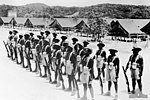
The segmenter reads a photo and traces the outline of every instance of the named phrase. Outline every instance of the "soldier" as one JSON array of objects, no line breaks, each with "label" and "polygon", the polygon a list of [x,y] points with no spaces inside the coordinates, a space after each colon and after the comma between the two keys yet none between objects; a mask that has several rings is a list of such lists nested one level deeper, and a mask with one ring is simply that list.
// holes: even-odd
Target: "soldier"
[{"label": "soldier", "polygon": [[9,37],[8,35],[7,45],[9,49],[11,59],[13,60],[13,50],[12,46],[13,40],[13,36],[12,31],[9,31]]},{"label": "soldier", "polygon": [[22,33],[21,35],[20,33],[19,38],[17,46],[17,49],[20,57],[20,61],[19,64],[22,64],[23,62],[23,55],[22,46],[24,45],[24,41]]},{"label": "soldier", "polygon": [[15,57],[16,62],[18,65],[18,60],[17,51],[17,47],[18,35],[17,36],[18,31],[14,30],[13,31],[13,35],[14,33],[13,40],[13,45],[12,45]]},{"label": "soldier", "polygon": [[[30,35],[30,39],[29,39],[31,43],[31,49],[33,48],[34,38],[34,33],[29,33]],[[30,53],[30,58],[33,59],[33,56],[32,49]]]},{"label": "soldier", "polygon": [[36,51],[36,56],[35,54],[36,60],[36,68],[34,69],[38,72],[36,73],[39,73],[41,77],[42,76],[40,64],[41,64],[41,54],[40,54],[42,51],[42,36],[38,35],[37,36],[39,40],[38,43],[35,47]]},{"label": "soldier", "polygon": [[51,55],[51,51],[50,47],[49,40],[45,39],[44,42],[44,49],[46,50],[44,50],[42,58],[42,62],[44,69],[45,77],[46,75],[48,79],[50,83],[51,82],[51,78],[50,67],[49,69],[50,65]]},{"label": "soldier", "polygon": [[135,94],[135,90],[136,82],[137,81],[140,92],[139,91],[139,96],[142,95],[142,84],[141,79],[143,72],[143,58],[140,54],[139,56],[139,52],[141,51],[141,48],[135,47],[132,49],[133,53],[130,57],[125,70],[126,72],[129,67],[131,71],[132,85],[133,90],[130,92],[133,94]]},{"label": "soldier", "polygon": [[24,50],[27,61],[27,67],[30,71],[31,72],[32,71],[30,59],[30,54],[31,50],[30,52],[31,48],[31,44],[29,39],[30,35],[29,34],[25,34],[24,36],[25,40],[25,52]]},{"label": "soldier", "polygon": [[47,39],[50,45],[51,43],[51,39],[50,32],[49,31],[45,31],[45,35],[46,35],[45,39]]},{"label": "soldier", "polygon": [[81,58],[80,64],[80,68],[78,70],[78,80],[76,80],[80,82],[80,76],[83,65],[83,60],[86,53],[87,52],[85,52],[87,47],[89,44],[89,42],[85,41],[83,41],[83,46],[82,50],[80,50],[79,54]]},{"label": "soldier", "polygon": [[72,44],[75,46],[78,41],[78,39],[76,38],[72,38]]},{"label": "soldier", "polygon": [[56,43],[54,42],[57,37],[57,34],[56,33],[52,33],[53,35],[52,44],[50,45],[53,45],[53,43]]},{"label": "soldier", "polygon": [[84,52],[86,52],[83,59],[83,67],[81,77],[81,82],[83,85],[84,90],[84,94],[82,98],[80,99],[83,100],[87,100],[87,88],[89,88],[92,99],[93,100],[94,100],[94,93],[92,85],[93,75],[91,74],[94,74],[93,70],[93,66],[94,62],[93,57],[89,56],[92,54],[92,50],[88,48],[84,49],[87,50]]},{"label": "soldier", "polygon": [[[60,47],[58,51],[57,49],[56,56],[56,72],[58,76],[57,77],[57,83],[56,87],[59,87],[61,85],[60,82],[61,80],[62,84],[62,88],[64,91],[65,87],[64,82],[62,75],[62,71],[61,68],[62,70],[61,65],[61,59],[62,61],[61,57],[62,59],[61,47],[59,46]],[[54,44],[54,46],[55,46],[55,45]]]},{"label": "soldier", "polygon": [[[47,77],[47,70],[48,70],[48,67],[50,67],[48,65],[49,65],[48,62],[50,60],[48,59],[49,57],[48,57],[48,54],[46,54],[46,50],[48,46],[50,46],[49,41],[48,39],[45,39],[43,40],[43,53],[42,53],[42,63],[44,68],[44,75],[42,77]],[[47,60],[46,62],[45,60]],[[46,57],[45,56],[46,56]],[[46,58],[46,59],[45,59]]]},{"label": "soldier", "polygon": [[82,49],[82,45],[78,43],[76,43],[74,47],[73,53],[72,54],[70,58],[71,64],[73,65],[73,69],[71,74],[72,78],[72,81],[71,81],[73,85],[73,87],[72,91],[71,96],[74,96],[76,93],[77,91],[77,98],[80,98],[79,89],[77,82],[76,77],[75,78],[78,68],[81,68],[79,66],[81,61],[81,57],[79,55],[80,50]]},{"label": "soldier", "polygon": [[38,54],[37,53],[38,49],[37,51],[39,44],[38,45],[39,39],[35,38],[34,38],[33,42],[32,49],[31,48],[33,55],[33,60],[35,63],[35,70],[32,72],[38,72],[38,67],[39,65],[37,57]]},{"label": "soldier", "polygon": [[106,69],[107,67],[106,74],[106,81],[108,81],[108,92],[104,95],[109,96],[111,95],[110,91],[112,83],[113,81],[115,88],[115,92],[116,92],[114,100],[115,99],[116,100],[118,97],[118,93],[117,95],[118,91],[118,84],[119,70],[119,66],[120,62],[118,57],[116,56],[116,52],[119,52],[115,49],[109,49],[110,53],[110,55],[108,57],[107,63],[106,67],[107,65]]},{"label": "soldier", "polygon": [[[52,50],[52,68],[51,68],[55,73],[55,78],[53,82],[51,83],[53,84],[57,84],[57,78],[58,74],[56,68],[58,64],[58,62],[56,65],[56,58],[57,53],[60,49],[60,48],[59,44],[58,44],[60,40],[55,38],[53,41]],[[61,61],[59,60],[57,60],[57,61]]]},{"label": "soldier", "polygon": [[45,37],[44,36],[44,32],[40,32],[40,34],[43,40]]},{"label": "soldier", "polygon": [[[98,51],[97,49],[95,56],[97,69],[98,71],[98,76],[95,78],[100,80],[101,94],[103,94],[103,83],[105,81],[105,70],[104,72],[106,59],[106,53],[104,49],[103,51],[103,47],[106,45],[101,42],[97,44],[97,45],[99,49]],[[101,73],[103,76],[103,82],[102,81]]]},{"label": "soldier", "polygon": [[73,48],[72,47],[68,45],[66,49],[66,73],[68,77],[68,81],[69,87],[65,90],[67,91],[71,91],[72,89],[71,80],[72,82],[72,77],[71,73],[73,68],[73,65],[70,60],[72,54]]},{"label": "soldier", "polygon": [[61,40],[62,40],[60,44],[61,47],[62,57],[63,55],[61,63],[61,69],[64,65],[65,70],[63,74],[64,75],[66,75],[66,62],[65,57],[66,55],[65,50],[65,46],[62,44],[66,43],[66,41],[67,37],[65,36],[61,36]]}]

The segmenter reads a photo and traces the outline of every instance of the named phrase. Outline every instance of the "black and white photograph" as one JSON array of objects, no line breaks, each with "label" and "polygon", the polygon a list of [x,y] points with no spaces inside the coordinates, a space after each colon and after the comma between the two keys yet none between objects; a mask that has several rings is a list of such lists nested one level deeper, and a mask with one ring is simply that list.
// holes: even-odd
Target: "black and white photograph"
[{"label": "black and white photograph", "polygon": [[0,0],[0,99],[3,100],[149,100],[150,92],[150,61],[150,0]]}]

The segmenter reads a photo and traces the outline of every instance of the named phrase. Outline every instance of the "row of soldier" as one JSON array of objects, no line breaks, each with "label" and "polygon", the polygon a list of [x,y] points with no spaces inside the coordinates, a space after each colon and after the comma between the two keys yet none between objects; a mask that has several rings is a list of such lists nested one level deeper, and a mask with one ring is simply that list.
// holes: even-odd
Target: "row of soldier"
[{"label": "row of soldier", "polygon": [[[8,50],[8,56],[18,64],[21,64],[23,68],[26,68],[33,72],[37,72],[41,77],[47,77],[50,83],[55,84],[57,88],[58,87],[62,86],[62,89],[68,91],[72,91],[71,95],[74,96],[76,93],[78,98],[80,98],[79,88],[78,85],[78,81],[83,84],[84,92],[84,96],[80,99],[85,100],[87,99],[87,88],[89,88],[92,100],[94,100],[94,93],[92,85],[92,80],[95,79],[100,80],[101,94],[103,94],[103,85],[106,79],[107,82],[108,80],[108,92],[104,94],[108,96],[112,95],[110,91],[112,82],[114,83],[116,95],[115,93],[115,99],[119,98],[118,97],[118,88],[119,66],[120,64],[119,57],[116,56],[117,50],[115,49],[109,49],[110,53],[110,54],[107,58],[106,55],[106,51],[102,48],[106,45],[100,41],[97,45],[98,49],[95,55],[91,57],[92,51],[92,49],[88,48],[89,42],[85,41],[84,40],[83,44],[79,43],[77,38],[72,38],[72,43],[69,43],[67,37],[65,36],[61,36],[61,40],[58,39],[56,33],[53,33],[53,36],[49,31],[41,32],[40,33],[36,38],[33,33],[26,34],[22,35],[22,34],[17,35],[19,31],[13,30],[13,31],[9,31],[8,41],[5,45]],[[139,90],[140,88],[140,92],[139,96],[142,92],[142,87],[141,78],[143,71],[143,60],[142,56],[138,54],[141,49],[142,48],[134,48],[132,49],[133,53],[134,54],[130,56],[129,60],[125,69],[125,73],[129,67],[131,71],[132,85],[133,89],[131,93],[135,94],[135,89],[136,81],[138,82]],[[69,87],[66,90],[65,88],[64,80],[62,75],[63,75],[67,74]],[[98,73],[97,77],[94,76],[94,59],[96,60],[96,64]],[[32,59],[35,63],[35,70],[32,69],[31,65],[31,61]],[[41,68],[42,67],[44,67],[44,75],[42,75]],[[53,71],[55,74],[53,79],[51,73]],[[62,70],[63,66],[65,69],[65,71]],[[25,64],[25,60],[27,61],[27,65]],[[20,58],[20,63],[18,59],[18,58]],[[77,76],[78,74],[77,79],[76,78],[76,74]]]}]

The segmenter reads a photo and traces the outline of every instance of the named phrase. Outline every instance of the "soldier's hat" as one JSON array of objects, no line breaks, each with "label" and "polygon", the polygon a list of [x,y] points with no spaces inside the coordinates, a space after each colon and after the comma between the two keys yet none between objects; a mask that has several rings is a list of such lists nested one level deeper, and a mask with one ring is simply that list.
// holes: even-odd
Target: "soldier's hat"
[{"label": "soldier's hat", "polygon": [[79,43],[77,43],[74,47],[74,48],[76,51],[78,46],[80,50],[84,47]]},{"label": "soldier's hat", "polygon": [[99,47],[104,47],[106,45],[104,43],[100,42],[96,45]]},{"label": "soldier's hat", "polygon": [[68,46],[68,43],[66,42],[62,44],[64,45],[62,46]]},{"label": "soldier's hat", "polygon": [[24,34],[24,37],[29,37],[31,35],[28,34]]},{"label": "soldier's hat", "polygon": [[45,34],[43,33],[45,32],[40,32],[41,35]]},{"label": "soldier's hat", "polygon": [[39,40],[43,38],[42,37],[41,35],[37,35],[37,37]]},{"label": "soldier's hat", "polygon": [[68,38],[65,36],[61,36],[62,41],[63,40],[66,40]]},{"label": "soldier's hat", "polygon": [[60,40],[58,39],[54,39],[54,41],[52,42],[59,43]]},{"label": "soldier's hat", "polygon": [[9,31],[10,36],[12,33],[12,31]]},{"label": "soldier's hat", "polygon": [[39,40],[38,39],[34,39],[34,43],[37,44],[38,44]]},{"label": "soldier's hat", "polygon": [[72,38],[73,43],[74,42],[77,42],[78,40],[78,39],[74,37],[75,38]]},{"label": "soldier's hat", "polygon": [[21,34],[19,34],[19,38],[22,38],[24,36]]},{"label": "soldier's hat", "polygon": [[90,54],[92,54],[92,49],[88,48],[85,49],[87,49],[87,53]]},{"label": "soldier's hat", "polygon": [[56,33],[52,33],[54,38],[55,37],[58,35]]},{"label": "soldier's hat", "polygon": [[72,52],[73,50],[74,49],[70,46],[67,47],[67,52]]},{"label": "soldier's hat", "polygon": [[89,43],[90,42],[84,41],[83,42],[84,47],[86,47]]},{"label": "soldier's hat", "polygon": [[26,34],[24,35],[25,39],[29,39],[30,35],[28,34]]},{"label": "soldier's hat", "polygon": [[44,41],[44,45],[49,45],[49,42],[46,38]]},{"label": "soldier's hat", "polygon": [[114,52],[115,53],[119,51],[115,49],[114,49],[109,49],[110,52]]},{"label": "soldier's hat", "polygon": [[35,34],[31,32],[30,34],[29,32],[30,36],[33,36]]},{"label": "soldier's hat", "polygon": [[13,33],[17,34],[19,32],[17,30],[13,30]]},{"label": "soldier's hat", "polygon": [[60,48],[60,46],[59,45],[55,45],[54,44],[53,49],[59,50]]},{"label": "soldier's hat", "polygon": [[138,52],[142,50],[141,48],[137,47],[133,47],[132,51],[137,51]]},{"label": "soldier's hat", "polygon": [[45,31],[45,34],[48,35],[50,34],[50,31]]}]

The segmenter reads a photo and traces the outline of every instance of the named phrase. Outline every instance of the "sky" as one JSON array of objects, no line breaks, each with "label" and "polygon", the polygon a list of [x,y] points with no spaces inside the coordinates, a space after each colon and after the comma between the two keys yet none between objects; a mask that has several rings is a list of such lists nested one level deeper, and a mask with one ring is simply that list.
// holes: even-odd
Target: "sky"
[{"label": "sky", "polygon": [[81,7],[93,5],[105,3],[119,4],[123,4],[138,5],[146,5],[150,6],[150,0],[0,0],[0,5],[3,4],[16,5],[14,6],[25,5],[31,3],[42,3],[46,4],[50,6],[66,6],[68,7],[73,6],[77,6]]}]

